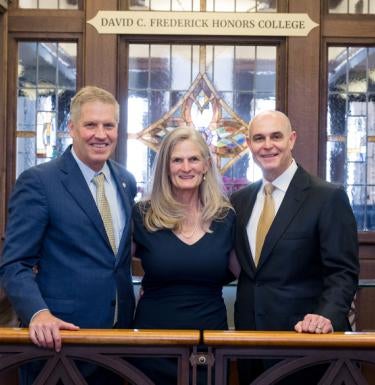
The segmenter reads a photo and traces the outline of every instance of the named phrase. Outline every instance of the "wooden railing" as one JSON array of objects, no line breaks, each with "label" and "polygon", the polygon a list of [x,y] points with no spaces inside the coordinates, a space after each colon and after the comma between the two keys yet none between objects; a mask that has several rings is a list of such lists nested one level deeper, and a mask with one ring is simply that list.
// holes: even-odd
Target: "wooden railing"
[{"label": "wooden railing", "polygon": [[175,357],[178,363],[178,385],[196,385],[196,367],[203,366],[207,374],[207,385],[222,385],[229,384],[232,378],[227,372],[230,363],[237,359],[275,359],[280,360],[278,364],[271,367],[253,382],[254,385],[264,385],[277,384],[277,381],[297,371],[316,365],[326,364],[327,369],[319,385],[333,385],[337,384],[354,385],[374,385],[369,368],[375,364],[375,333],[336,333],[324,335],[299,334],[292,332],[203,331],[190,330],[98,330],[62,331],[63,348],[59,353],[39,348],[31,344],[27,329],[0,328],[0,374],[32,361],[42,360],[46,361],[34,385],[55,384],[60,380],[64,385],[82,385],[86,383],[76,366],[74,361],[85,361],[108,369],[124,379],[124,384],[149,385],[154,383],[126,360],[131,357]]},{"label": "wooden railing", "polygon": [[29,362],[42,360],[47,361],[33,385],[56,384],[60,379],[64,385],[81,385],[86,383],[83,377],[77,368],[75,361],[93,363],[115,373],[131,384],[144,385],[152,385],[151,381],[135,367],[127,362],[125,358],[134,357],[175,357],[178,363],[178,385],[189,385],[190,357],[194,347],[200,342],[200,331],[164,330],[97,330],[61,331],[63,347],[59,353],[49,350],[39,348],[31,344],[27,329],[3,328],[0,331],[0,372],[13,369]]},{"label": "wooden railing", "polygon": [[276,384],[278,380],[285,378],[294,373],[313,366],[326,364],[326,369],[318,385],[371,385],[375,384],[370,365],[375,365],[375,333],[343,333],[321,334],[300,334],[292,332],[258,332],[236,331],[204,331],[204,343],[210,347],[209,351],[215,359],[215,385],[226,385],[227,371],[227,365],[230,359],[273,359],[280,360],[277,365],[273,366],[252,382],[252,385],[265,385]]}]

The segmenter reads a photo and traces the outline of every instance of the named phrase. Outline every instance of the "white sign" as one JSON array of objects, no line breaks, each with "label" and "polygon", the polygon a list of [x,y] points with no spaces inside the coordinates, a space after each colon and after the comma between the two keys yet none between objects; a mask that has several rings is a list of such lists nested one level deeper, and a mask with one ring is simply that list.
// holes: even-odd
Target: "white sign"
[{"label": "white sign", "polygon": [[290,13],[241,13],[211,12],[167,12],[145,11],[99,11],[95,17],[87,22],[95,27],[99,34],[137,34],[170,35],[214,35],[239,36],[243,35],[272,36],[307,36],[312,29],[319,25],[312,21],[308,14]]}]

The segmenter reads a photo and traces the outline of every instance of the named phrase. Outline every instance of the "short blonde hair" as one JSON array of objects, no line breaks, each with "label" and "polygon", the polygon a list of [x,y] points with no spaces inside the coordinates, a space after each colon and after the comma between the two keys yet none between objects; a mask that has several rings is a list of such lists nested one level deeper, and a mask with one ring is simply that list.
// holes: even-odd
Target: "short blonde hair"
[{"label": "short blonde hair", "polygon": [[99,101],[103,103],[108,104],[115,106],[115,118],[118,124],[119,120],[119,105],[117,101],[113,95],[109,92],[104,89],[94,86],[87,86],[80,89],[74,96],[71,100],[70,107],[70,118],[72,122],[77,122],[80,117],[82,105],[89,102]]},{"label": "short blonde hair", "polygon": [[163,229],[168,229],[177,231],[181,230],[182,223],[186,215],[186,207],[174,198],[172,190],[172,186],[169,175],[171,155],[176,144],[186,140],[192,141],[198,148],[202,156],[208,162],[208,169],[204,179],[199,187],[199,197],[202,208],[202,215],[203,225],[206,231],[210,231],[209,226],[214,219],[222,219],[232,207],[227,196],[224,191],[221,175],[219,174],[216,166],[213,161],[212,155],[207,144],[201,134],[193,128],[185,127],[180,127],[168,133],[163,139],[155,164],[150,196],[144,203],[143,207],[145,227],[150,231],[155,231]]}]

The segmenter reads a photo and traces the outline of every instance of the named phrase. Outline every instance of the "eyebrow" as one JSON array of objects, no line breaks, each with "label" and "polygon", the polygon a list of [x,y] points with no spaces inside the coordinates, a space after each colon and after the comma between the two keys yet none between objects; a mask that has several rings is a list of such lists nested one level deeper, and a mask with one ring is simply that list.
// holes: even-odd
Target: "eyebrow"
[{"label": "eyebrow", "polygon": [[[273,131],[275,132],[271,132],[269,135],[269,136],[276,135],[283,135],[285,134],[281,131]],[[252,134],[251,137],[263,136],[267,136],[266,134],[262,133],[255,133],[257,134]]]}]

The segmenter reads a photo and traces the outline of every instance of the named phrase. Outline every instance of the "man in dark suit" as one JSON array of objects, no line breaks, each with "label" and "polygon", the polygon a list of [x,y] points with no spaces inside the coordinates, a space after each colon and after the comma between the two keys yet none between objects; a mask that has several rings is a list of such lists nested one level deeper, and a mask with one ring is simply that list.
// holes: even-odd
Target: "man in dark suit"
[{"label": "man in dark suit", "polygon": [[[262,169],[263,179],[246,187],[232,195],[232,203],[237,213],[236,252],[241,266],[235,308],[235,322],[237,330],[279,330],[315,333],[350,330],[347,316],[357,287],[359,267],[356,223],[345,191],[340,187],[324,181],[307,173],[292,157],[292,150],[296,140],[296,132],[292,130],[289,119],[279,111],[263,111],[250,122],[248,144],[255,162]],[[263,186],[269,182],[274,186],[271,195],[274,216],[263,243],[257,250],[257,230],[265,199]],[[240,371],[244,384],[260,372],[248,363]]]},{"label": "man in dark suit", "polygon": [[[111,93],[96,87],[85,87],[76,94],[71,103],[71,117],[69,128],[73,143],[60,158],[31,168],[22,173],[16,183],[10,200],[8,221],[2,258],[1,273],[2,283],[23,326],[28,326],[31,339],[37,346],[61,350],[60,330],[64,329],[129,327],[133,317],[134,301],[130,266],[131,230],[131,211],[136,191],[135,178],[122,167],[109,159],[116,146],[118,134],[119,105]],[[94,178],[101,175],[105,192],[99,198]],[[31,365],[22,382],[27,384],[34,376]],[[98,202],[106,201],[106,219],[102,220],[103,214]]]}]

